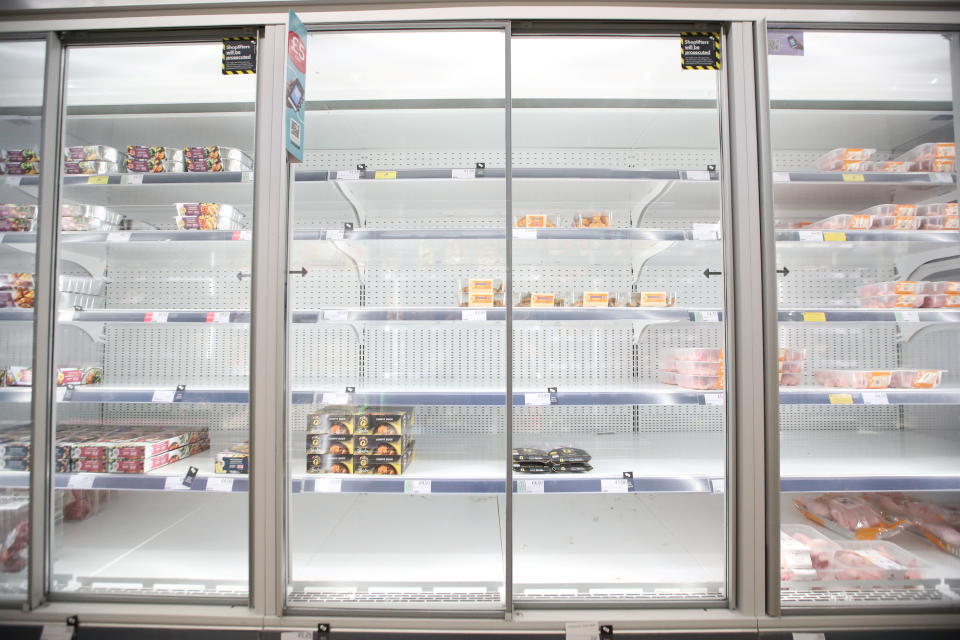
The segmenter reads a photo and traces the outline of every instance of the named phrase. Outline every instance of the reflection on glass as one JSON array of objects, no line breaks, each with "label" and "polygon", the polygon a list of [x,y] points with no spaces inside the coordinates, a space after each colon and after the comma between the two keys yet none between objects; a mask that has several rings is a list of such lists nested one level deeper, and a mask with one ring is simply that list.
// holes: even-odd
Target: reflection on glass
[{"label": "reflection on glass", "polygon": [[0,69],[0,194],[0,377],[0,509],[0,601],[23,601],[26,593],[29,527],[29,494],[23,487],[27,485],[31,454],[31,400],[30,375],[32,366],[35,251],[35,226],[38,221],[36,183],[22,176],[36,172],[41,132],[40,116],[42,100],[45,44],[38,41],[0,41],[0,59],[6,61]]},{"label": "reflection on glass", "polygon": [[781,596],[784,609],[848,606],[910,607],[955,606],[955,586],[960,575],[960,495],[956,491],[958,440],[956,409],[960,344],[951,290],[960,292],[953,94],[949,40],[939,33],[830,32],[777,30],[770,39],[802,38],[802,54],[769,56],[776,230],[779,292],[781,366]]},{"label": "reflection on glass", "polygon": [[[296,235],[289,268],[307,273],[292,280],[289,293],[293,310],[289,465],[295,488],[290,503],[290,581],[287,597],[290,607],[474,610],[503,608],[505,326],[503,318],[505,264],[503,228],[505,223],[503,32],[490,30],[327,33],[310,35],[306,95],[306,158],[297,169],[294,203]],[[476,172],[476,163],[500,172],[500,178]]]},{"label": "reflection on glass", "polygon": [[679,37],[626,36],[622,37],[516,37],[513,42],[514,253],[513,270],[515,317],[514,384],[527,406],[517,407],[512,424],[516,489],[514,517],[515,597],[519,604],[563,602],[628,606],[641,602],[721,602],[725,597],[725,501],[714,489],[723,486],[725,450],[722,251],[717,232],[721,211],[718,167],[720,158],[717,71],[681,71]]},{"label": "reflection on glass", "polygon": [[248,349],[250,230],[252,226],[255,78],[220,74],[220,42],[198,44],[78,47],[68,49],[65,140],[62,161],[58,319],[55,365],[57,369],[56,448],[58,517],[54,532],[53,591],[160,598],[170,596],[245,598],[247,593]]}]

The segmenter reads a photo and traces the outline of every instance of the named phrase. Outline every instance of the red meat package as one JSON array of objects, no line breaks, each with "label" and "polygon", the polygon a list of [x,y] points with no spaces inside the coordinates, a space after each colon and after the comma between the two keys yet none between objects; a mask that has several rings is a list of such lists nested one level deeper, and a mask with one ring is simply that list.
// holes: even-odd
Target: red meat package
[{"label": "red meat package", "polygon": [[7,536],[0,551],[0,571],[8,573],[16,573],[21,571],[26,567],[28,559],[29,523],[25,520],[18,523]]},{"label": "red meat package", "polygon": [[847,537],[862,540],[874,540],[890,537],[902,531],[908,522],[900,518],[887,518],[878,510],[861,497],[843,494],[824,494],[815,498],[798,497],[794,500],[794,504],[802,514],[812,521]]}]

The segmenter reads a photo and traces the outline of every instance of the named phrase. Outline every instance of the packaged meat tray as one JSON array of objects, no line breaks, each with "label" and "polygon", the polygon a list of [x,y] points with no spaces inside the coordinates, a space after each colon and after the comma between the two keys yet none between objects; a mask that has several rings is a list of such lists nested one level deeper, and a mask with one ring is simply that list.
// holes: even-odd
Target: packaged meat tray
[{"label": "packaged meat tray", "polygon": [[577,228],[610,228],[612,219],[609,213],[605,212],[590,212],[592,213],[577,214],[573,217],[571,226]]},{"label": "packaged meat tray", "polygon": [[835,552],[840,549],[840,545],[832,541],[812,527],[804,525],[795,525],[783,524],[781,528],[781,581],[814,581],[819,579],[818,569],[824,569],[831,566]]},{"label": "packaged meat tray", "polygon": [[64,163],[64,172],[69,175],[100,175],[118,173],[118,165],[116,162],[94,161],[68,161]]},{"label": "packaged meat tray", "polygon": [[915,216],[918,212],[919,206],[915,204],[881,204],[857,212],[858,215],[889,216]]},{"label": "packaged meat tray", "polygon": [[791,361],[800,361],[805,360],[806,354],[806,349],[790,348],[780,348],[778,358],[780,362]]},{"label": "packaged meat tray", "polygon": [[725,368],[724,361],[692,361],[678,360],[673,363],[676,373],[692,376],[723,376]]},{"label": "packaged meat tray", "polygon": [[939,504],[913,496],[901,493],[870,493],[863,496],[889,518],[898,517],[911,522],[911,529],[924,537],[945,552],[960,557],[960,509]]},{"label": "packaged meat tray", "polygon": [[558,219],[556,215],[552,214],[529,214],[514,217],[514,226],[518,228],[553,228],[557,227]]},{"label": "packaged meat tray", "polygon": [[957,203],[953,202],[949,203],[936,203],[921,205],[918,206],[918,215],[925,216],[953,216],[960,215],[960,210]]},{"label": "packaged meat tray", "polygon": [[677,385],[681,387],[698,390],[722,390],[724,387],[724,377],[721,375],[686,375],[678,373],[676,375]]},{"label": "packaged meat tray", "polygon": [[949,142],[941,142],[939,143],[923,143],[902,154],[897,159],[903,161],[910,161],[925,160],[937,158],[956,158],[956,147],[955,143]]},{"label": "packaged meat tray", "polygon": [[826,369],[815,369],[813,373],[816,384],[829,387],[865,389],[885,389],[890,386],[892,371],[850,370]]},{"label": "packaged meat tray", "polygon": [[720,361],[724,360],[724,350],[712,348],[675,348],[665,350],[663,354],[664,359],[669,359],[681,361]]},{"label": "packaged meat tray", "polygon": [[839,214],[819,221],[814,222],[807,226],[808,229],[817,230],[870,230],[873,226],[873,216],[865,215]]},{"label": "packaged meat tray", "polygon": [[0,161],[10,163],[35,162],[39,162],[39,156],[37,151],[33,149],[2,149],[0,152]]},{"label": "packaged meat tray", "polygon": [[501,279],[481,277],[482,278],[461,278],[459,282],[460,292],[465,293],[503,293],[503,284]]},{"label": "packaged meat tray", "polygon": [[516,296],[515,306],[520,307],[543,308],[564,307],[569,299],[569,294],[548,292],[524,292]]},{"label": "packaged meat tray", "polygon": [[174,172],[185,172],[185,165],[183,162],[171,161],[167,161],[156,159],[149,159],[127,158],[124,162],[124,166],[127,171],[133,173],[151,173]]},{"label": "packaged meat tray", "polygon": [[175,217],[178,229],[183,230],[234,230],[243,228],[244,215],[228,204],[200,202],[198,203],[176,203],[178,215]]},{"label": "packaged meat tray", "polygon": [[873,229],[880,230],[914,231],[920,228],[921,222],[924,218],[913,216],[875,216],[873,220]]},{"label": "packaged meat tray", "polygon": [[954,216],[927,216],[919,217],[920,225],[920,229],[925,230],[960,230],[960,216],[952,215]]},{"label": "packaged meat tray", "polygon": [[120,155],[117,149],[109,146],[101,145],[88,145],[86,146],[74,146],[64,148],[64,159],[67,161],[77,162],[86,161],[98,161],[110,163],[118,163]]},{"label": "packaged meat tray", "polygon": [[879,540],[840,541],[840,548],[834,552],[832,563],[827,567],[818,570],[820,580],[867,581],[916,580],[925,578],[928,566],[912,554],[891,542]]},{"label": "packaged meat tray", "polygon": [[960,294],[960,281],[926,281],[924,284],[923,293],[930,294]]},{"label": "packaged meat tray", "polygon": [[675,293],[663,291],[642,291],[640,292],[631,292],[620,294],[625,302],[624,306],[629,307],[667,307],[676,305],[677,297]]},{"label": "packaged meat tray", "polygon": [[907,161],[882,161],[880,162],[869,162],[865,164],[869,165],[863,170],[868,171],[892,173],[904,173],[914,171],[915,163]]},{"label": "packaged meat tray", "polygon": [[5,173],[9,175],[38,175],[40,170],[40,164],[37,162],[23,162],[15,163],[7,162],[2,165],[0,173]]},{"label": "packaged meat tray", "polygon": [[783,373],[802,373],[804,368],[804,364],[802,360],[796,360],[792,361],[778,361],[778,372]]},{"label": "packaged meat tray", "polygon": [[459,307],[482,308],[504,307],[504,293],[471,292],[465,293],[461,292],[459,295]]},{"label": "packaged meat tray", "polygon": [[920,369],[898,369],[892,371],[892,375],[890,387],[895,388],[920,388],[925,389],[936,388],[940,384],[944,370]]},{"label": "packaged meat tray", "polygon": [[794,505],[806,517],[817,524],[847,537],[862,540],[874,540],[886,538],[900,533],[908,523],[904,519],[887,517],[861,497],[847,494],[824,494],[817,497],[799,497],[794,499]]},{"label": "packaged meat tray", "polygon": [[915,171],[938,173],[951,173],[955,171],[955,158],[930,158],[932,159],[919,160],[914,163]]},{"label": "packaged meat tray", "polygon": [[861,307],[868,308],[918,308],[924,305],[926,296],[909,294],[900,295],[896,294],[884,294],[886,295],[871,296],[860,298]]},{"label": "packaged meat tray", "polygon": [[819,158],[817,162],[818,169],[822,171],[832,171],[855,170],[850,168],[852,163],[857,163],[869,160],[876,151],[876,149],[864,148],[837,148],[828,152]]},{"label": "packaged meat tray", "polygon": [[658,362],[659,370],[665,372],[670,372],[677,373],[677,361],[671,358],[672,359],[662,359]]},{"label": "packaged meat tray", "polygon": [[891,281],[866,285],[860,288],[859,293],[861,297],[865,297],[892,294],[917,294],[924,293],[924,286],[923,281]]},{"label": "packaged meat tray", "polygon": [[127,145],[127,156],[132,159],[141,160],[155,160],[163,162],[183,162],[184,156],[184,149],[161,146]]},{"label": "packaged meat tray", "polygon": [[955,308],[960,307],[960,294],[931,294],[926,296],[922,306],[925,308]]},{"label": "packaged meat tray", "polygon": [[802,376],[798,373],[792,373],[780,372],[778,375],[779,384],[782,386],[796,386],[800,384]]},{"label": "packaged meat tray", "polygon": [[616,292],[602,291],[583,291],[574,295],[572,306],[588,308],[623,306],[624,295]]},{"label": "packaged meat tray", "polygon": [[675,372],[665,371],[661,370],[658,374],[658,381],[663,384],[677,385],[677,375]]}]

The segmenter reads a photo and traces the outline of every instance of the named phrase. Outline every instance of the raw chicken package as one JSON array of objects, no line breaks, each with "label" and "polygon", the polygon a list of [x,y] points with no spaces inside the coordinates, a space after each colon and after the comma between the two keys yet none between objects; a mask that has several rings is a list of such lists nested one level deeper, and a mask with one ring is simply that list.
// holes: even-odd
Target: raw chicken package
[{"label": "raw chicken package", "polygon": [[816,498],[800,497],[794,499],[794,504],[805,517],[818,524],[847,537],[862,540],[876,540],[890,537],[899,533],[908,525],[907,521],[897,517],[888,518],[863,498],[859,496],[843,494],[824,494]]},{"label": "raw chicken package", "polygon": [[821,580],[892,581],[919,580],[924,578],[927,565],[920,561],[917,557],[894,544],[886,541],[863,540],[839,542],[841,548],[834,553],[831,567],[819,570]]},{"label": "raw chicken package", "polygon": [[912,530],[926,538],[940,549],[960,558],[960,508],[941,505],[902,493],[870,493],[863,496],[887,518],[899,518],[910,521]]},{"label": "raw chicken package", "polygon": [[835,552],[840,549],[840,545],[830,540],[811,527],[804,525],[794,525],[784,524],[781,528],[780,538],[781,542],[781,581],[814,581],[820,578],[818,570],[827,568],[831,566]]}]

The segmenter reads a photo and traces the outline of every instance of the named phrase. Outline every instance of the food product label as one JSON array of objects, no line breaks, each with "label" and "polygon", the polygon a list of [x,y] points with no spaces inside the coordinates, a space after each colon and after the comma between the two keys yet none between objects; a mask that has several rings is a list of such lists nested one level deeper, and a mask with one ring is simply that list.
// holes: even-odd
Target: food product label
[{"label": "food product label", "polygon": [[917,285],[918,283],[915,281],[900,281],[895,283],[895,293],[900,294],[912,294],[916,293]]},{"label": "food product label", "polygon": [[530,306],[534,308],[551,308],[555,306],[555,295],[551,293],[531,293],[530,300]]},{"label": "food product label", "polygon": [[945,307],[951,308],[960,307],[960,295],[947,295],[945,301]]},{"label": "food product label", "polygon": [[667,305],[668,297],[666,292],[640,292],[640,306],[647,306],[662,307]]},{"label": "food product label", "polygon": [[492,293],[494,290],[494,279],[468,279],[468,292],[473,293],[483,293],[487,292]]},{"label": "food product label", "polygon": [[894,307],[907,308],[913,308],[918,307],[919,297],[915,295],[897,295]]},{"label": "food product label", "polygon": [[384,170],[382,171],[376,171],[374,177],[376,180],[389,179],[397,179],[397,171],[388,171]]},{"label": "food product label", "polygon": [[918,311],[899,311],[895,315],[897,322],[920,322]]},{"label": "food product label", "polygon": [[823,233],[819,231],[807,230],[799,230],[798,233],[798,240],[806,242],[818,242],[823,241]]},{"label": "food product label", "polygon": [[524,393],[524,404],[531,406],[547,406],[551,404],[551,399],[549,391],[544,393]]},{"label": "food product label", "polygon": [[476,178],[476,169],[453,169],[450,176],[454,179],[472,179]]},{"label": "food product label", "polygon": [[191,488],[183,484],[182,478],[178,477],[173,477],[169,476],[165,478],[163,490],[168,491],[173,491],[188,490]]},{"label": "food product label", "polygon": [[886,393],[879,391],[865,391],[861,393],[862,399],[864,404],[869,405],[890,404]]},{"label": "food product label", "polygon": [[432,487],[432,480],[416,479],[418,480],[407,480],[404,484],[404,489],[405,493],[416,494],[427,494],[431,493]]},{"label": "food product label", "polygon": [[945,293],[950,294],[956,294],[960,295],[960,282],[947,282],[946,285]]},{"label": "food product label", "polygon": [[468,307],[494,307],[494,294],[490,293],[468,293]]},{"label": "food product label", "polygon": [[482,310],[463,310],[461,314],[462,321],[486,321],[486,311]]},{"label": "food product label", "polygon": [[547,225],[547,219],[545,215],[539,214],[531,214],[524,217],[525,227],[538,228],[545,228]]},{"label": "food product label", "polygon": [[174,401],[176,390],[158,390],[153,393],[151,401],[157,403],[173,403]]},{"label": "food product label", "polygon": [[232,478],[226,478],[208,477],[206,483],[206,491],[217,492],[232,492],[234,479]]},{"label": "food product label", "polygon": [[891,372],[887,371],[877,371],[873,372],[870,372],[867,384],[867,388],[874,389],[885,388],[889,386],[891,376]]},{"label": "food product label", "polygon": [[514,228],[513,231],[513,238],[518,239],[537,239],[537,234],[536,230],[530,229],[518,229]]},{"label": "food product label", "polygon": [[127,185],[139,185],[143,183],[143,174],[135,173],[121,176],[121,183]]},{"label": "food product label", "polygon": [[[95,185],[105,185],[109,183],[109,176],[91,176],[87,181],[88,184]],[[70,173],[69,171],[66,173]]]},{"label": "food product label", "polygon": [[342,479],[338,478],[317,478],[314,482],[314,493],[340,493],[342,489]]},{"label": "food product label", "polygon": [[584,292],[582,296],[582,307],[607,307],[609,303],[609,297],[608,292]]},{"label": "food product label", "polygon": [[916,218],[912,216],[897,216],[893,218],[893,222],[888,227],[893,230],[912,230],[916,228]]},{"label": "food product label", "polygon": [[893,216],[915,216],[917,213],[918,206],[914,204],[895,204]]},{"label": "food product label", "polygon": [[877,550],[871,549],[861,549],[854,552],[874,565],[881,568],[891,570],[898,570],[906,568]]}]

